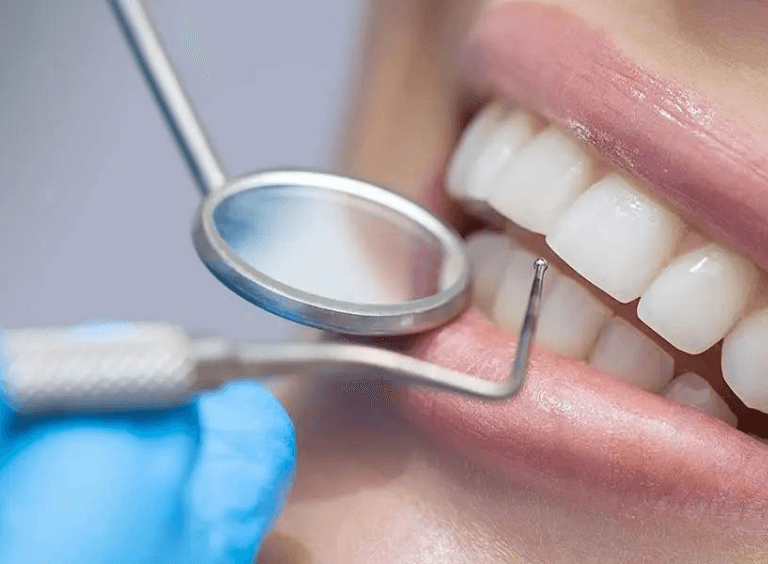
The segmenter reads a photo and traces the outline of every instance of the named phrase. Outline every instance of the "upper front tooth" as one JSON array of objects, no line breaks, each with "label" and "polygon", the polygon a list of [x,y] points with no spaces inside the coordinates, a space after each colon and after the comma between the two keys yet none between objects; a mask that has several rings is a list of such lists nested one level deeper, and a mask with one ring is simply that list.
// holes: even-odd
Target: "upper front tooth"
[{"label": "upper front tooth", "polygon": [[680,219],[618,174],[610,174],[583,192],[553,226],[546,239],[550,247],[573,268],[591,282],[619,301],[630,302],[641,295],[661,267],[673,253],[682,232],[683,225]]},{"label": "upper front tooth", "polygon": [[743,312],[757,281],[758,271],[751,262],[715,244],[710,244],[674,259],[657,277],[643,295],[638,306],[638,317],[675,347],[687,353],[698,354],[708,349],[725,336]]},{"label": "upper front tooth", "polygon": [[560,215],[579,193],[587,187],[591,171],[591,160],[585,151],[574,141],[553,127],[549,127],[537,135],[500,169],[491,185],[488,203],[500,213],[524,228],[545,235],[555,219]]},{"label": "upper front tooth", "polygon": [[768,413],[768,309],[764,309],[750,315],[738,323],[724,340],[721,360],[723,377],[735,394],[749,407]]},{"label": "upper front tooth", "polygon": [[601,331],[589,360],[589,364],[610,374],[650,391],[659,391],[665,387],[672,378],[674,371],[674,360],[670,355],[640,331],[621,318],[614,317]]},{"label": "upper front tooth", "polygon": [[533,115],[519,110],[511,111],[498,104],[491,104],[482,110],[466,129],[453,156],[448,170],[447,183],[448,192],[457,199],[486,200],[490,181],[524,143],[531,138],[536,127],[536,120]]},{"label": "upper front tooth", "polygon": [[512,248],[510,240],[507,236],[501,233],[488,231],[479,231],[467,237],[466,246],[471,265],[473,278],[473,303],[486,313],[490,314],[497,293],[497,289],[508,265],[512,252]]},{"label": "upper front tooth", "polygon": [[667,398],[684,405],[695,407],[735,427],[738,421],[736,416],[725,402],[705,379],[695,373],[685,373],[676,378],[663,390],[662,395]]},{"label": "upper front tooth", "polygon": [[581,360],[586,358],[593,346],[600,330],[611,314],[611,310],[578,283],[567,276],[562,275],[553,280],[548,280],[549,290],[542,300],[537,333],[537,341],[555,353]]}]

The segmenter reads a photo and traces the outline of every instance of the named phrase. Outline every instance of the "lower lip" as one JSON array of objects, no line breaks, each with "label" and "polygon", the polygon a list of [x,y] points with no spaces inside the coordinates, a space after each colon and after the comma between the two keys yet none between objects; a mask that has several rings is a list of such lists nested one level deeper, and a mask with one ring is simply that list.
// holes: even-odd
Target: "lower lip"
[{"label": "lower lip", "polygon": [[[497,403],[415,388],[404,390],[401,403],[405,416],[432,435],[434,439],[454,452],[522,487],[534,489],[613,514],[619,508],[652,507],[655,516],[663,506],[671,515],[685,514],[712,523],[749,523],[754,531],[768,532],[768,449],[746,435],[695,410],[683,407],[600,373],[583,364],[534,347],[527,382],[517,397]],[[411,351],[419,358],[493,380],[504,380],[511,367],[516,343],[514,338],[494,325],[476,310],[470,310],[454,323],[428,336]]]}]

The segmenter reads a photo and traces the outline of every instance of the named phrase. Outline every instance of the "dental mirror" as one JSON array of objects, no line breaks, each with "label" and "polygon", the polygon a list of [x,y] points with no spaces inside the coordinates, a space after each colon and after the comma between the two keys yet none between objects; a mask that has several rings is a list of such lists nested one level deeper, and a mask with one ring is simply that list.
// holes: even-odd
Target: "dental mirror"
[{"label": "dental mirror", "polygon": [[125,34],[205,198],[199,210],[193,234],[196,250],[207,267],[220,281],[243,298],[272,313],[306,325],[345,334],[370,336],[418,333],[443,325],[467,307],[470,295],[470,266],[460,236],[448,225],[411,200],[368,183],[336,175],[305,171],[268,171],[228,180],[179,82],[145,10],[138,0],[111,0]]},{"label": "dental mirror", "polygon": [[420,332],[445,323],[469,305],[469,267],[462,243],[453,230],[411,201],[361,181],[320,173],[297,171],[276,171],[253,174],[209,196],[202,206],[194,232],[195,245],[204,263],[222,282],[245,299],[273,313],[310,326],[346,334],[365,335],[393,335]]}]

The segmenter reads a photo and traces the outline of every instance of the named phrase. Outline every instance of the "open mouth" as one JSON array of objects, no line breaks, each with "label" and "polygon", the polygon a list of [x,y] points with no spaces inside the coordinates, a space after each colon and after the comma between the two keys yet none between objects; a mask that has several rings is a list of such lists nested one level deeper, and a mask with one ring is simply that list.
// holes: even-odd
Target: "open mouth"
[{"label": "open mouth", "polygon": [[[455,148],[445,175],[448,195],[484,225],[466,235],[474,272],[474,310],[416,346],[415,354],[441,364],[499,380],[509,371],[516,333],[521,324],[535,256],[545,256],[553,266],[545,285],[537,342],[527,384],[519,397],[504,404],[490,404],[422,390],[406,391],[405,412],[469,458],[528,485],[587,500],[633,499],[699,508],[711,515],[764,518],[768,505],[768,449],[760,441],[768,435],[768,294],[765,283],[768,180],[753,165],[759,161],[732,144],[724,159],[723,139],[736,133],[719,125],[711,112],[693,96],[641,73],[620,57],[606,63],[610,53],[600,36],[560,9],[521,2],[491,10],[478,25],[473,51],[482,55],[483,81],[493,100],[473,117]],[[596,59],[606,75],[578,65]]]},{"label": "open mouth", "polygon": [[[496,103],[487,106],[470,124],[455,151],[447,179],[449,194],[479,215],[491,217],[502,230],[473,232],[467,239],[475,277],[474,303],[499,326],[514,333],[522,323],[527,292],[532,280],[531,263],[541,253],[561,266],[551,268],[542,307],[537,341],[551,351],[588,364],[642,388],[696,406],[736,427],[737,417],[711,383],[725,392],[723,378],[747,405],[768,411],[760,390],[762,368],[757,350],[768,343],[764,294],[758,290],[758,279],[764,276],[751,261],[696,232],[665,205],[649,196],[636,179],[624,175],[554,126],[523,110],[511,111]],[[748,430],[758,434],[765,420],[737,403],[735,408],[753,427]]]}]

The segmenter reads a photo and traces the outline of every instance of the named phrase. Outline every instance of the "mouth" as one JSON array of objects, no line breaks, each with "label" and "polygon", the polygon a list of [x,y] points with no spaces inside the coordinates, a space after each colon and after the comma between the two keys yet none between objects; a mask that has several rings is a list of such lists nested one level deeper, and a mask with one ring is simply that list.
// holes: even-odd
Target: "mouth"
[{"label": "mouth", "polygon": [[697,95],[650,75],[623,57],[599,34],[560,8],[523,2],[495,6],[480,19],[467,49],[470,79],[491,100],[471,118],[450,157],[442,190],[472,218],[465,229],[474,278],[474,307],[451,325],[424,338],[412,353],[433,362],[494,380],[504,380],[509,372],[537,255],[550,260],[537,337],[526,384],[518,397],[499,405],[428,390],[407,389],[404,393],[403,411],[439,441],[479,465],[526,486],[589,505],[635,512],[642,506],[655,515],[662,507],[672,513],[750,523],[765,531],[768,506],[768,404],[768,275],[768,153],[759,153],[759,144],[720,119],[715,110]]}]

